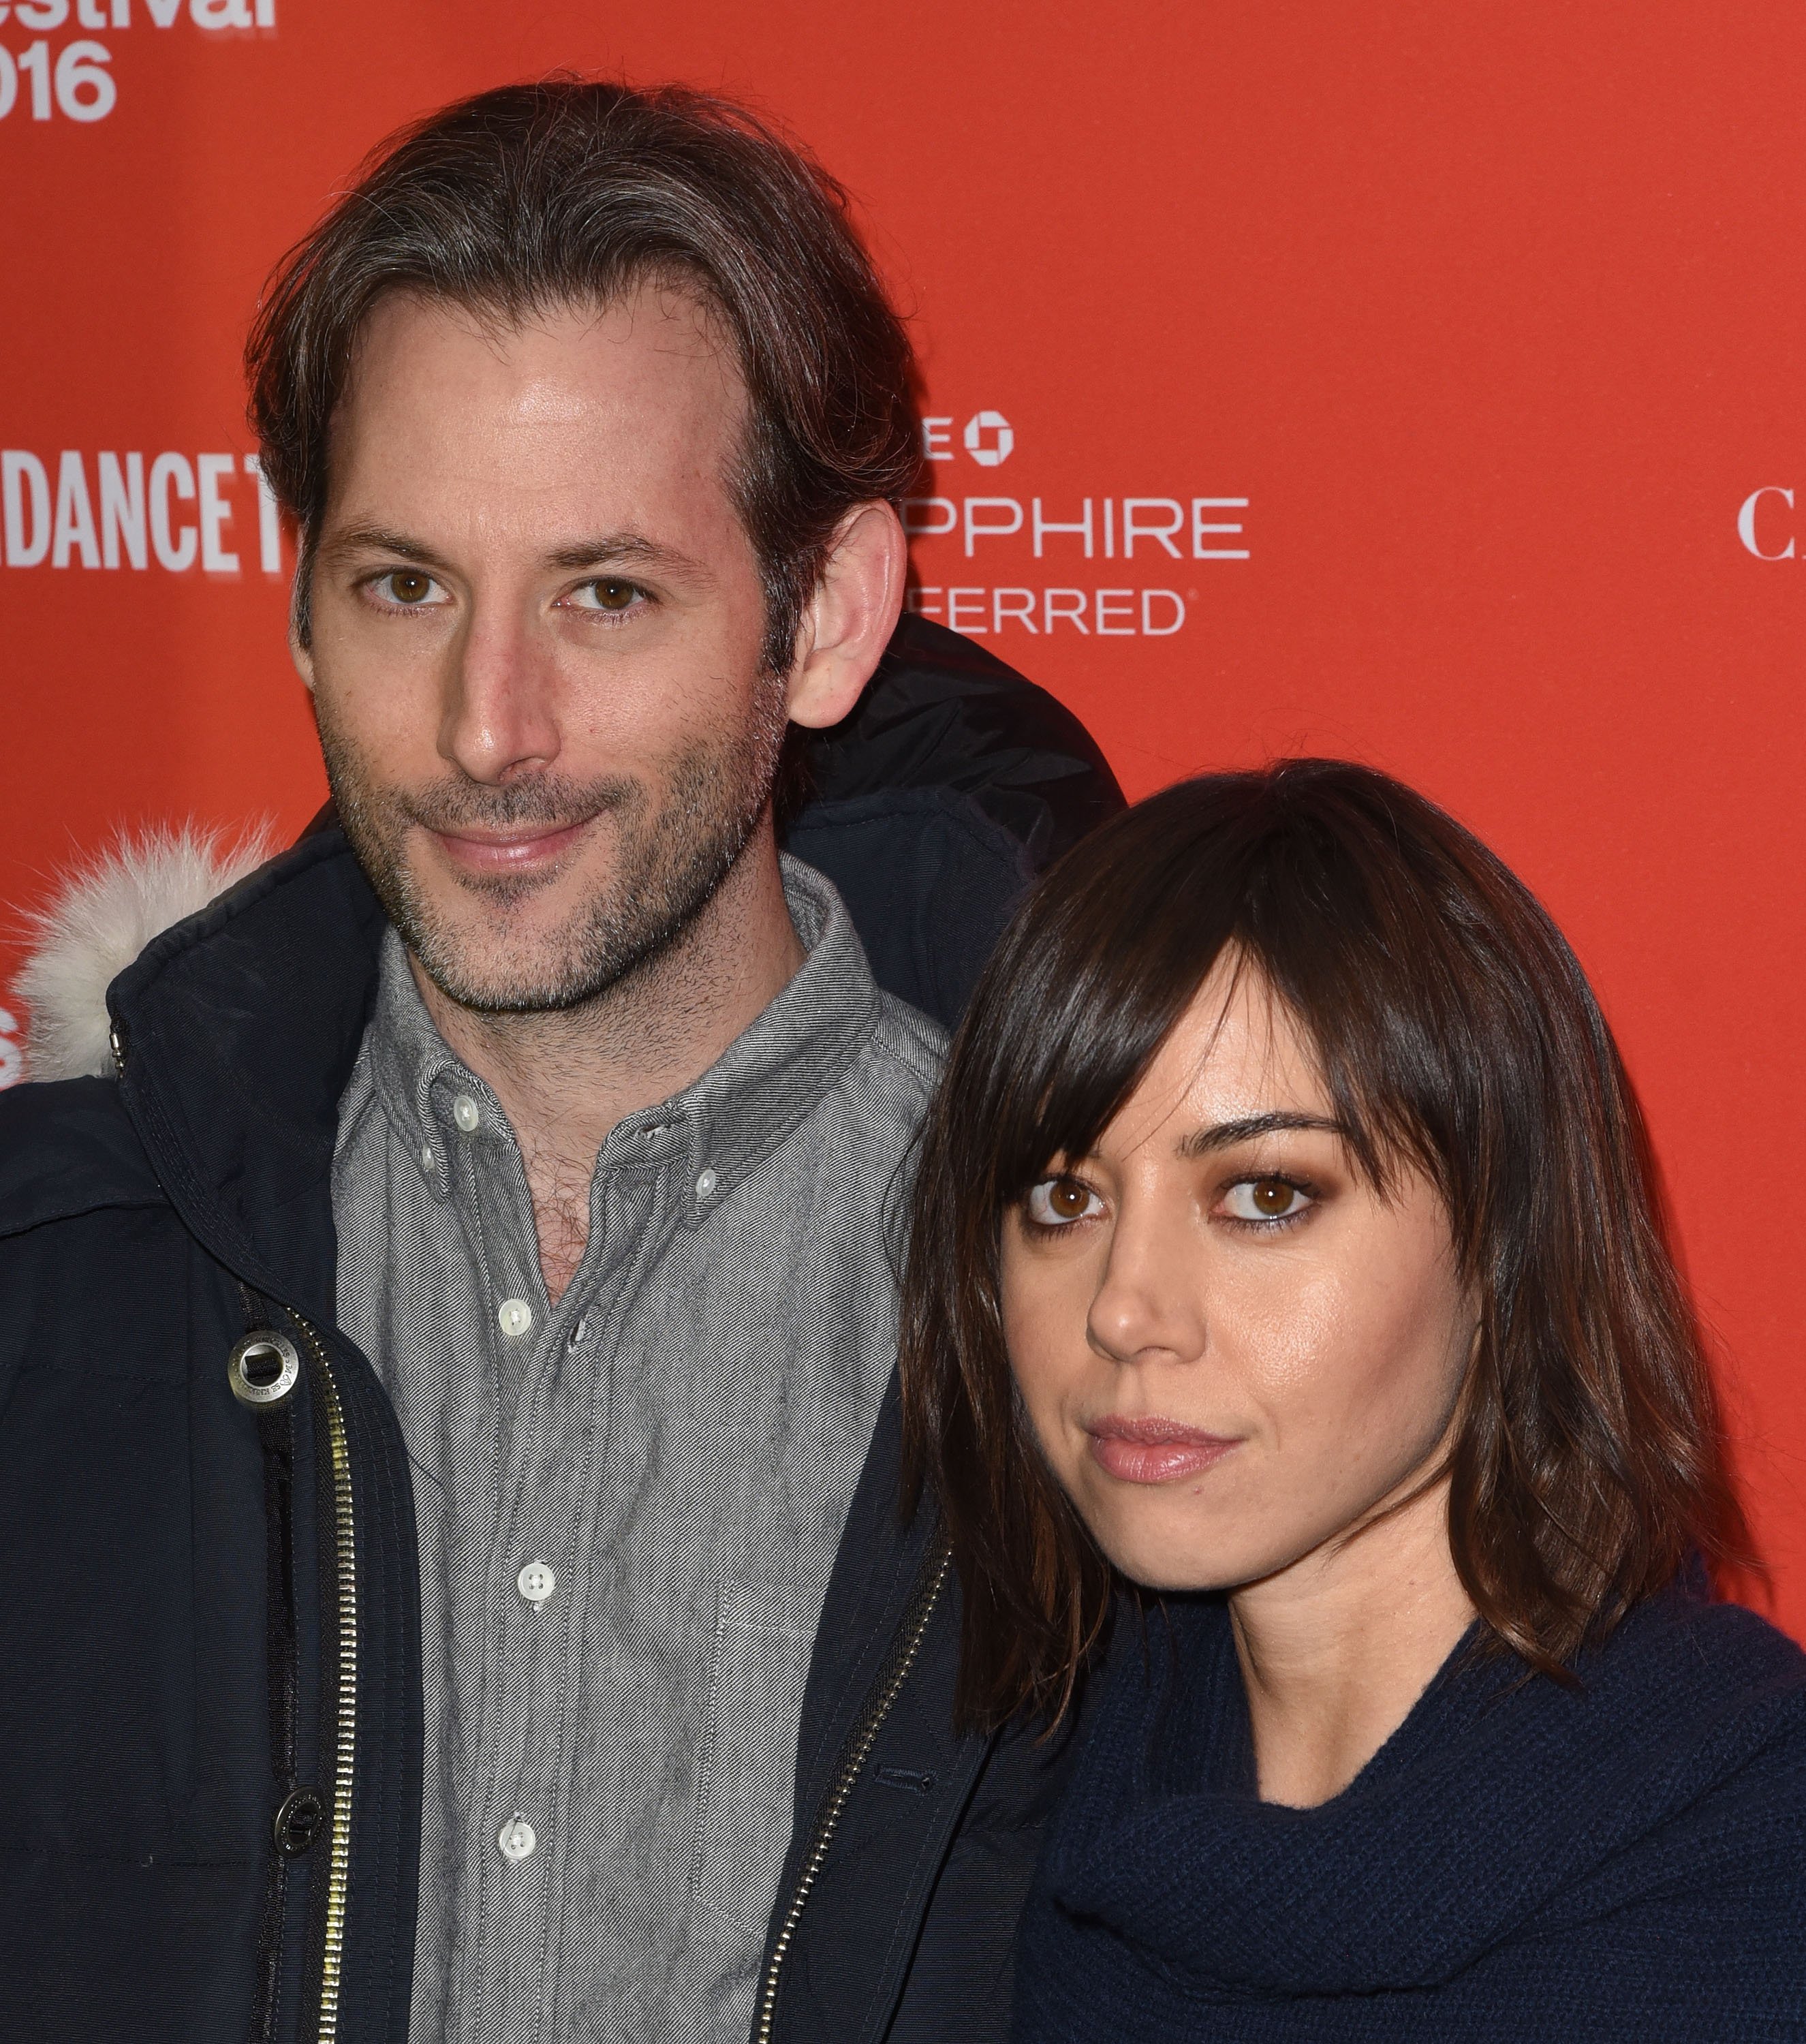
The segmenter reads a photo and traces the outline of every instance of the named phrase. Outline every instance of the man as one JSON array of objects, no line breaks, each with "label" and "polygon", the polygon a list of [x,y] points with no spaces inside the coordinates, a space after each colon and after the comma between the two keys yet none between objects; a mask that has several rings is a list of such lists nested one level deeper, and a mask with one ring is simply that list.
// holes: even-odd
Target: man
[{"label": "man", "polygon": [[[893,1355],[897,1197],[940,1051],[934,1026],[876,986],[831,870],[859,911],[890,986],[951,1016],[1027,872],[1120,797],[1083,732],[1026,683],[920,622],[894,638],[906,564],[897,505],[915,467],[908,348],[828,179],[751,121],[686,94],[561,83],[486,94],[405,136],[284,263],[250,350],[263,469],[299,529],[294,654],[313,699],[338,818],[150,944],[109,988],[111,1076],[19,1088],[0,1103],[0,1608],[6,1623],[0,1954],[20,2034],[169,2040],[975,2038],[1005,2022],[1009,1934],[1059,1759],[1028,1738],[962,1738],[948,1715],[958,1604],[928,1517],[897,1523]],[[38,1075],[81,1028],[56,996],[78,966],[54,930],[33,971]],[[782,778],[798,851],[780,859],[772,799]]]}]

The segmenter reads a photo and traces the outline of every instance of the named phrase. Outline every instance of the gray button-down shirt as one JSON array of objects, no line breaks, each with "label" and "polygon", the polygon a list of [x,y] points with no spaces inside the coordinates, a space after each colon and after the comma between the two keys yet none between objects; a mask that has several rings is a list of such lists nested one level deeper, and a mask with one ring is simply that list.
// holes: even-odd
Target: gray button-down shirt
[{"label": "gray button-down shirt", "polygon": [[597,1159],[585,1258],[555,1307],[540,1277],[529,1189],[516,1140],[490,1090],[438,1038],[391,932],[375,1011],[341,1108],[333,1186],[342,1324],[371,1357],[394,1401],[413,1464],[421,1546],[426,1733],[421,1891],[412,2019],[413,2043],[744,2039],[751,2024],[759,1959],[791,1825],[796,1738],[813,1637],[842,1527],[893,1360],[895,1305],[890,1258],[903,1162],[939,1066],[939,1031],[876,989],[843,904],[821,875],[786,859],[784,884],[807,960],[786,989],[694,1085],[615,1128]]}]

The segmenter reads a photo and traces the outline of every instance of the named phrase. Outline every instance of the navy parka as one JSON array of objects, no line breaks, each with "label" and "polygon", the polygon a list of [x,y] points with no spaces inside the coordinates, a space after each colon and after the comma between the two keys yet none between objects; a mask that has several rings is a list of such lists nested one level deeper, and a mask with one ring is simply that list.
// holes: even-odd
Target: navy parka
[{"label": "navy parka", "polygon": [[[152,944],[110,989],[117,1074],[0,1093],[0,2030],[44,2044],[242,2044],[263,2038],[406,2044],[422,1765],[417,1569],[407,1465],[394,1416],[368,1362],[337,1329],[330,1173],[338,1108],[373,997],[383,915],[337,828],[329,824]],[[881,1419],[830,1588],[801,1726],[795,1834],[770,1935],[756,2034],[797,2044],[1001,2037],[1006,2027],[1010,1937],[1065,1754],[1025,1737],[955,1738],[950,1727],[959,1606],[927,1523],[898,1523],[895,1389]],[[841,888],[882,985],[951,1023],[1026,880],[1123,799],[1097,747],[1053,700],[952,633],[906,619],[859,709],[797,762],[787,844]],[[244,1368],[249,1385],[292,1353],[296,1389],[259,1411],[228,1385],[228,1359],[246,1339],[275,1335]]]}]

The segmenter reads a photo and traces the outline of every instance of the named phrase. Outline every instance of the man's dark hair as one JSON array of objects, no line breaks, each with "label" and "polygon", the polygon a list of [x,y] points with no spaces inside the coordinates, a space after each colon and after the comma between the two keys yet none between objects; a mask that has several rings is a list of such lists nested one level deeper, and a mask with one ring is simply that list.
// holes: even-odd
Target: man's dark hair
[{"label": "man's dark hair", "polygon": [[304,644],[309,633],[311,556],[328,501],[329,434],[366,321],[379,299],[401,290],[510,323],[572,304],[607,305],[647,280],[696,291],[725,330],[749,393],[749,422],[728,481],[760,566],[766,591],[765,666],[788,672],[797,631],[838,522],[857,503],[902,498],[920,463],[909,341],[851,223],[844,190],[804,152],[742,108],[677,86],[648,90],[559,77],[488,91],[433,114],[378,147],[354,186],[275,268],[247,345],[251,421],[261,443],[263,475],[301,532],[295,624]]},{"label": "man's dark hair", "polygon": [[1128,1101],[1221,956],[1258,977],[1312,1045],[1354,1161],[1384,1193],[1402,1168],[1422,1171],[1439,1191],[1480,1321],[1447,1462],[1452,1558],[1489,1644],[1561,1681],[1574,1654],[1673,1577],[1690,1554],[1746,1565],[1749,1536],[1731,1485],[1700,1335],[1669,1247],[1643,1122],[1614,1042],[1577,960],[1543,908],[1492,852],[1428,800],[1373,770],[1333,761],[1297,760],[1178,785],[1098,828],[1043,879],[993,955],[965,1016],[924,1131],[904,1287],[900,1350],[908,1487],[932,1491],[944,1516],[966,1597],[959,1703],[968,1718],[995,1725],[1024,1707],[1060,1716],[1105,1623],[1116,1587],[1110,1567],[1038,1453],[1013,1384],[1001,1322],[999,1239],[1006,1216],[1057,1160],[1083,1158]]}]

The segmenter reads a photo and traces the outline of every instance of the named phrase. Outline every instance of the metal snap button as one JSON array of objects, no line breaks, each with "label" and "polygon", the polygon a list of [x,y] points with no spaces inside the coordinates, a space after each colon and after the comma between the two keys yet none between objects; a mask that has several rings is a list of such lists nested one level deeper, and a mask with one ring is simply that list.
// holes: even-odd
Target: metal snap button
[{"label": "metal snap button", "polygon": [[285,1335],[274,1329],[259,1329],[248,1334],[235,1345],[228,1360],[229,1385],[240,1401],[256,1409],[269,1409],[290,1396],[300,1377],[300,1359],[295,1345]]},{"label": "metal snap button", "polygon": [[326,1813],[324,1800],[314,1788],[302,1787],[291,1792],[278,1809],[272,1826],[272,1837],[277,1850],[285,1858],[297,1858],[307,1853],[325,1828]]}]

